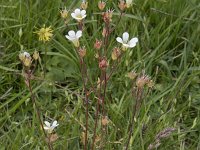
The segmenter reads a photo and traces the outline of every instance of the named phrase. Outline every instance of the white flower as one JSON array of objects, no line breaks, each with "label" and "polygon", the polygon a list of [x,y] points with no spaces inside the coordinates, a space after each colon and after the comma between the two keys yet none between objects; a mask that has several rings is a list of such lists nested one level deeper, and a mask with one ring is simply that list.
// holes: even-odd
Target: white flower
[{"label": "white flower", "polygon": [[72,41],[75,46],[75,47],[79,47],[79,39],[82,35],[82,31],[80,30],[75,33],[75,31],[71,30],[67,33],[69,34],[64,36],[69,40]]},{"label": "white flower", "polygon": [[134,37],[136,38],[132,38],[129,42],[129,34],[126,32],[124,32],[122,36],[122,39],[121,37],[117,37],[116,40],[120,43],[122,43],[123,47],[122,45],[123,49],[121,49],[125,51],[127,48],[131,48],[135,47],[137,42],[138,42],[138,38]]},{"label": "white flower", "polygon": [[53,128],[56,128],[59,124],[58,125],[56,120],[54,121],[53,121],[52,125],[47,121],[43,122],[45,123],[44,129],[47,130],[48,133],[53,133],[51,132],[55,129]]},{"label": "white flower", "polygon": [[132,1],[134,0],[126,0],[127,9],[128,8],[131,6],[132,6]]},{"label": "white flower", "polygon": [[78,21],[80,21],[86,17],[86,11],[85,10],[81,10],[77,8],[78,9],[74,9],[76,10],[72,13],[71,14],[72,17]]}]

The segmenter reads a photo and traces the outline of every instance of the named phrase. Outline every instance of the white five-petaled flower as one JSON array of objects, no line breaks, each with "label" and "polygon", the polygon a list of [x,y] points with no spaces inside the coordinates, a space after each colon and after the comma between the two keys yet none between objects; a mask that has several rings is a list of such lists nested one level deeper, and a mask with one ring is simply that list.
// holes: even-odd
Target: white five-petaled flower
[{"label": "white five-petaled flower", "polygon": [[79,21],[83,20],[86,16],[86,11],[85,10],[81,10],[77,8],[78,9],[74,9],[76,10],[72,13],[71,14],[72,17],[78,21]]},{"label": "white five-petaled flower", "polygon": [[122,39],[121,37],[117,37],[116,40],[120,43],[122,43],[122,50],[124,50],[124,52],[127,48],[131,48],[135,47],[137,42],[138,42],[138,38],[136,38],[136,37],[131,39],[130,41],[129,38],[129,34],[126,32],[124,32],[122,36]]},{"label": "white five-petaled flower", "polygon": [[59,124],[58,125],[56,120],[52,122],[54,123],[51,124],[47,121],[43,122],[45,123],[44,129],[47,130],[47,131],[50,135],[53,131]]},{"label": "white five-petaled flower", "polygon": [[80,30],[75,33],[75,31],[71,30],[67,33],[69,34],[65,36],[68,40],[72,41],[75,46],[75,47],[79,47],[79,39],[82,35],[82,31]]}]

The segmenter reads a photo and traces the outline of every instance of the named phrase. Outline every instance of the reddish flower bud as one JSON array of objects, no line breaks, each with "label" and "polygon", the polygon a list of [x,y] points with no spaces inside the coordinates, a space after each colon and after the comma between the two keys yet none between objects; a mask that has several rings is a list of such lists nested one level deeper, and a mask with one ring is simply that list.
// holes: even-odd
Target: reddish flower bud
[{"label": "reddish flower bud", "polygon": [[103,70],[107,68],[108,64],[106,59],[104,58],[102,58],[99,63],[99,68]]},{"label": "reddish flower bud", "polygon": [[94,48],[98,50],[100,49],[102,45],[102,41],[97,39],[96,40],[96,41],[94,45]]},{"label": "reddish flower bud", "polygon": [[82,58],[86,55],[86,51],[85,47],[81,47],[83,48],[79,48],[78,53],[81,58]]},{"label": "reddish flower bud", "polygon": [[106,4],[106,2],[105,2],[101,0],[101,1],[98,2],[98,7],[101,11],[105,8]]}]

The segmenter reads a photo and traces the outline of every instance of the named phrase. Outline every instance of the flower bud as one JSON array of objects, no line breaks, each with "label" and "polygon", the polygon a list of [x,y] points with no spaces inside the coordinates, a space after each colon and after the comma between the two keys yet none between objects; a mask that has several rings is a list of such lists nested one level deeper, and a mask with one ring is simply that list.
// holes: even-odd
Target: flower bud
[{"label": "flower bud", "polygon": [[22,62],[24,66],[29,67],[31,66],[32,60],[32,59],[29,53],[25,52],[19,54],[19,58]]},{"label": "flower bud", "polygon": [[104,58],[102,58],[99,63],[99,68],[103,70],[105,70],[107,68],[108,64],[106,59]]},{"label": "flower bud", "polygon": [[85,47],[81,47],[83,48],[79,48],[78,53],[81,58],[82,58],[86,55],[86,51]]},{"label": "flower bud", "polygon": [[118,58],[121,54],[121,52],[119,48],[115,47],[112,52],[112,59],[114,60],[118,59]]},{"label": "flower bud", "polygon": [[120,0],[119,4],[118,2],[118,6],[122,12],[123,10],[124,12],[125,7],[126,9],[126,4],[124,0]]},{"label": "flower bud", "polygon": [[108,117],[106,116],[104,116],[101,121],[103,126],[106,126],[109,122]]},{"label": "flower bud", "polygon": [[105,8],[106,4],[106,2],[105,2],[101,0],[101,1],[98,2],[98,7],[101,11]]},{"label": "flower bud", "polygon": [[128,77],[132,80],[134,80],[136,78],[137,74],[135,71],[132,71],[128,73],[127,76]]},{"label": "flower bud", "polygon": [[137,79],[136,83],[137,87],[142,88],[149,82],[150,78],[146,75],[143,75]]},{"label": "flower bud", "polygon": [[34,51],[34,52],[33,56],[34,60],[38,60],[40,56],[39,57],[39,52],[38,51]]},{"label": "flower bud", "polygon": [[25,58],[25,55],[22,53],[19,54],[19,59],[23,62]]},{"label": "flower bud", "polygon": [[134,0],[126,0],[126,4],[127,8],[128,8],[132,6],[132,1]]},{"label": "flower bud", "polygon": [[102,45],[102,41],[97,39],[96,40],[96,41],[94,45],[94,48],[98,50],[100,49]]},{"label": "flower bud", "polygon": [[65,7],[64,9],[60,11],[61,17],[64,19],[66,19],[68,15],[68,11]]},{"label": "flower bud", "polygon": [[23,63],[24,63],[24,66],[29,67],[30,67],[32,62],[31,57],[30,58],[26,58]]},{"label": "flower bud", "polygon": [[154,87],[154,83],[153,80],[149,80],[147,83],[147,85],[149,88],[153,88]]},{"label": "flower bud", "polygon": [[99,58],[99,54],[97,53],[93,56],[98,59]]},{"label": "flower bud", "polygon": [[88,6],[88,2],[87,2],[84,0],[83,0],[81,4],[81,8],[85,10],[86,10]]},{"label": "flower bud", "polygon": [[115,10],[109,9],[107,11],[102,13],[103,18],[104,22],[108,23],[112,21],[112,19],[113,11]]}]

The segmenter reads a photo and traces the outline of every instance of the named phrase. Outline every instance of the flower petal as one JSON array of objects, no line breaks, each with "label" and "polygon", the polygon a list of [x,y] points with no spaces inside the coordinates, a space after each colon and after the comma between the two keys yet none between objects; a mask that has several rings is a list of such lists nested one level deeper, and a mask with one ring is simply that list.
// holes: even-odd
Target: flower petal
[{"label": "flower petal", "polygon": [[76,14],[75,13],[71,13],[72,18],[76,18]]},{"label": "flower petal", "polygon": [[51,127],[44,126],[45,131],[46,130],[49,130],[50,128]]},{"label": "flower petal", "polygon": [[44,121],[45,125],[48,127],[50,127],[50,123],[48,121]]},{"label": "flower petal", "polygon": [[117,42],[122,43],[123,43],[123,42],[122,38],[118,37],[116,38]]},{"label": "flower petal", "polygon": [[68,35],[72,38],[76,36],[75,33],[75,31],[71,30],[68,32]]},{"label": "flower petal", "polygon": [[85,10],[81,10],[81,16],[83,16],[87,13],[86,12]]},{"label": "flower petal", "polygon": [[30,54],[27,52],[25,52],[23,53],[25,57],[30,57]]},{"label": "flower petal", "polygon": [[77,8],[78,9],[74,9],[76,10],[74,11],[76,15],[81,13],[81,10]]},{"label": "flower petal", "polygon": [[137,42],[138,42],[138,38],[132,38],[128,43],[130,47],[135,47]]},{"label": "flower petal", "polygon": [[68,40],[72,41],[74,38],[69,37],[71,36],[66,35],[65,36]]},{"label": "flower petal", "polygon": [[78,40],[82,35],[82,31],[80,29],[78,32],[77,30],[76,37]]},{"label": "flower petal", "polygon": [[126,32],[124,32],[122,36],[123,42],[126,43],[127,43],[129,38],[129,34]]},{"label": "flower petal", "polygon": [[82,19],[86,17],[86,15],[84,15],[83,14]]},{"label": "flower petal", "polygon": [[58,126],[59,124],[58,125],[56,119],[52,124],[53,129],[54,128]]}]

